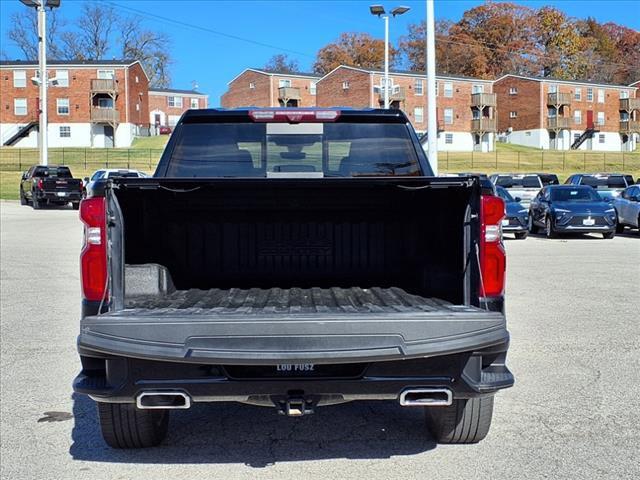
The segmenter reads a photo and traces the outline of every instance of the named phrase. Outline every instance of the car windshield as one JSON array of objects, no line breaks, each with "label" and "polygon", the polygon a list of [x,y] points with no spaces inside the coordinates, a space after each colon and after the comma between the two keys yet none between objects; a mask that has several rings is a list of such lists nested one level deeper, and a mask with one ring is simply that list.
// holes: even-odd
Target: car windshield
[{"label": "car windshield", "polygon": [[498,194],[505,202],[510,203],[515,202],[515,200],[510,194],[504,187],[497,187],[496,189]]},{"label": "car windshield", "polygon": [[602,201],[602,199],[598,193],[591,188],[587,187],[585,188],[559,188],[551,190],[551,200],[554,201],[570,202],[575,201],[586,201],[590,202],[595,201]]},{"label": "car windshield", "polygon": [[606,177],[586,176],[582,177],[581,184],[590,186],[596,188],[626,188],[626,183],[624,177],[620,175],[621,176],[610,176]]},{"label": "car windshield", "polygon": [[136,172],[130,172],[126,171],[124,172],[110,172],[107,177],[108,178],[136,178],[140,175]]},{"label": "car windshield", "polygon": [[559,180],[557,176],[558,175],[551,175],[545,174],[547,175],[541,175],[539,176],[543,186],[553,185],[557,185],[559,184]]},{"label": "car windshield", "polygon": [[408,128],[404,124],[344,123],[301,123],[297,124],[281,123],[186,123],[181,126],[168,166],[167,176],[184,177],[275,177],[293,173],[311,176],[412,176],[421,174],[416,149],[412,142]]},{"label": "car windshield", "polygon": [[42,167],[37,167],[33,174],[34,177],[47,177],[68,178],[72,178],[71,170],[67,167]]},{"label": "car windshield", "polygon": [[536,174],[531,176],[516,177],[508,176],[499,176],[496,181],[496,186],[501,186],[505,188],[541,188],[542,186],[540,179]]}]

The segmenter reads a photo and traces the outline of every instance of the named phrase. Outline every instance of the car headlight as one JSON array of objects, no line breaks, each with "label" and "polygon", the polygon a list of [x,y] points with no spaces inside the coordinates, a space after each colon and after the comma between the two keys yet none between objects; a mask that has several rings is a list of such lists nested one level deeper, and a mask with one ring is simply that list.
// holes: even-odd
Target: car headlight
[{"label": "car headlight", "polygon": [[523,210],[519,210],[518,213],[521,214],[527,214],[528,212],[528,210],[526,209],[521,209]]},{"label": "car headlight", "polygon": [[610,214],[615,214],[615,210],[616,209],[613,208],[605,210],[605,213]]}]

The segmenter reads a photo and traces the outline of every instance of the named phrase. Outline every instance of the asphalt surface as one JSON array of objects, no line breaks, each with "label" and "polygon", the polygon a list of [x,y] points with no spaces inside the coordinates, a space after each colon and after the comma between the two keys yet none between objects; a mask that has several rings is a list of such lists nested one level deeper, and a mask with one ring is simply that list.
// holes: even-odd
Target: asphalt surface
[{"label": "asphalt surface", "polygon": [[302,479],[325,478],[411,479],[636,478],[640,476],[640,241],[636,232],[607,241],[593,235],[552,241],[537,236],[523,241],[508,241],[508,317],[512,339],[508,363],[516,377],[516,387],[498,394],[491,432],[485,441],[473,446],[437,446],[424,431],[422,412],[383,402],[356,403],[322,408],[314,415],[298,419],[280,417],[271,409],[232,404],[199,406],[173,415],[168,440],[159,448],[135,451],[112,451],[102,442],[92,401],[71,392],[71,383],[79,367],[74,347],[79,315],[78,255],[83,235],[75,210],[33,210],[13,202],[1,202],[1,457],[2,479],[221,479],[252,478]]}]

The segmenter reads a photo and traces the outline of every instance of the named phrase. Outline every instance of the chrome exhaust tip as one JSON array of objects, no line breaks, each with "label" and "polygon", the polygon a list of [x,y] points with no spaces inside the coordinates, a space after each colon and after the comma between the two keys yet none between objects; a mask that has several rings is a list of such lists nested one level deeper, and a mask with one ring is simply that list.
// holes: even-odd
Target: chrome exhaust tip
[{"label": "chrome exhaust tip", "polygon": [[139,394],[136,399],[136,406],[140,409],[188,409],[191,405],[191,399],[186,393],[173,391],[146,391]]},{"label": "chrome exhaust tip", "polygon": [[448,406],[452,405],[453,398],[452,391],[446,388],[421,388],[417,389],[408,389],[403,391],[400,395],[400,405],[409,407],[414,406],[432,407],[433,406]]}]

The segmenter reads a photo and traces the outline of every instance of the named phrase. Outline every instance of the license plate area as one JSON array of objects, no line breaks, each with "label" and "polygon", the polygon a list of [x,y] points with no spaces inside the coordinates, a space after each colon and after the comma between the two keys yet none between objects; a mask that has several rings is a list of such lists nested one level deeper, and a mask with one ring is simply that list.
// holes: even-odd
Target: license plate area
[{"label": "license plate area", "polygon": [[362,376],[368,364],[358,363],[353,364],[286,364],[257,366],[237,365],[228,365],[223,367],[228,377],[236,379],[269,379],[292,378],[358,378]]},{"label": "license plate area", "polygon": [[57,196],[59,197],[63,197],[67,196],[67,192],[57,192]]},{"label": "license plate area", "polygon": [[585,218],[587,219],[583,219],[582,223],[586,226],[591,226],[595,225],[595,219],[589,218]]}]

